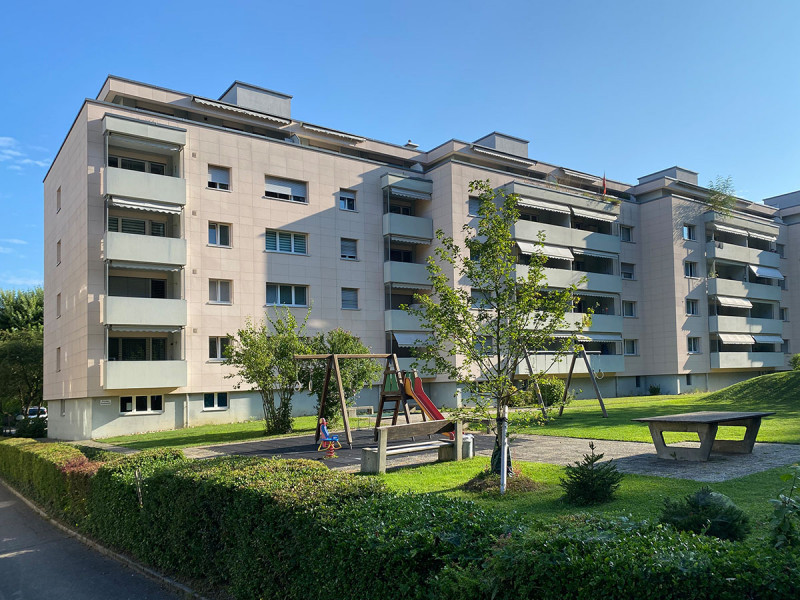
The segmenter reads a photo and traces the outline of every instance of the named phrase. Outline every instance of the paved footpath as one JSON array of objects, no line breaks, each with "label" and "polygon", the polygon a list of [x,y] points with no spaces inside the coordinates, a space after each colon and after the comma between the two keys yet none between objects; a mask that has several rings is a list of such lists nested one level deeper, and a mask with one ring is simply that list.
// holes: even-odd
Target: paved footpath
[{"label": "paved footpath", "polygon": [[181,597],[165,590],[152,580],[89,548],[39,516],[0,483],[0,600],[175,600]]}]

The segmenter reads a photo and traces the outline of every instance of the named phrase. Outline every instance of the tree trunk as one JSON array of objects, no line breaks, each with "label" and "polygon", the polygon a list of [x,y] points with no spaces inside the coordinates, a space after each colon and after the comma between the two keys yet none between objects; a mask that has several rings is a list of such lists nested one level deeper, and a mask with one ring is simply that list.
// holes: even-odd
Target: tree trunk
[{"label": "tree trunk", "polygon": [[[497,432],[491,460],[491,472],[494,474],[500,475],[501,471],[501,424],[501,419],[497,419]],[[510,450],[510,445],[507,449],[507,476],[512,477],[513,473]]]}]

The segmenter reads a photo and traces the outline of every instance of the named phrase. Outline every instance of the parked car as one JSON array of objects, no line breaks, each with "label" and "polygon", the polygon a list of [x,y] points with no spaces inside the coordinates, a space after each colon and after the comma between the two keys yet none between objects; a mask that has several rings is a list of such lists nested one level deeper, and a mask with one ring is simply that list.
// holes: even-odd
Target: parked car
[{"label": "parked car", "polygon": [[[28,418],[47,418],[47,407],[37,407],[35,406],[28,409]],[[26,417],[21,414],[16,416],[16,420],[22,420]]]}]

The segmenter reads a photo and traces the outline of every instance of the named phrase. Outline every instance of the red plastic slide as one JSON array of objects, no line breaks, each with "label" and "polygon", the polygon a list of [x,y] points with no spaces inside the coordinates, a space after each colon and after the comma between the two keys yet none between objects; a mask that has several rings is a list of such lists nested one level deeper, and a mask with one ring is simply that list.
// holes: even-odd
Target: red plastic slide
[{"label": "red plastic slide", "polygon": [[422,387],[422,383],[421,378],[415,376],[414,381],[413,388],[409,377],[405,377],[405,388],[406,394],[410,396],[414,400],[430,420],[445,420],[440,411],[438,410],[424,391]]}]

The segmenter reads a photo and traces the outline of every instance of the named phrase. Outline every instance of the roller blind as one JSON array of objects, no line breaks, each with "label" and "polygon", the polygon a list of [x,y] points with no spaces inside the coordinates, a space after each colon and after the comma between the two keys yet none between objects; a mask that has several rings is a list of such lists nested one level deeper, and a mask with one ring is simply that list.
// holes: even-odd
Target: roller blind
[{"label": "roller blind", "polygon": [[306,188],[306,184],[302,182],[272,178],[267,177],[265,181],[265,196],[305,203],[307,201]]}]

